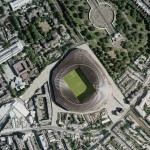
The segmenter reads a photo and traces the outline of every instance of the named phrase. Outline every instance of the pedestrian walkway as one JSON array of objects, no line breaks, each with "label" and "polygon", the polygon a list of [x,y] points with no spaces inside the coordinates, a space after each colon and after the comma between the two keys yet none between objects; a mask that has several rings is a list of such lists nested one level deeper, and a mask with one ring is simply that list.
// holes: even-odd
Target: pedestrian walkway
[{"label": "pedestrian walkway", "polygon": [[34,95],[35,91],[39,88],[46,82],[49,80],[50,71],[57,62],[55,62],[51,64],[46,67],[41,73],[33,82],[23,95],[20,97],[26,104],[33,95]]}]

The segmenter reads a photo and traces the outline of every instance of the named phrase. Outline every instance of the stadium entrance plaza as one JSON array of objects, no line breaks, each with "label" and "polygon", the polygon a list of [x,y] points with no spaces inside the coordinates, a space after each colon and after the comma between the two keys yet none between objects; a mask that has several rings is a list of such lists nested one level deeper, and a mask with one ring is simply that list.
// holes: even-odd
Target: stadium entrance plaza
[{"label": "stadium entrance plaza", "polygon": [[[94,54],[91,50],[87,44],[83,44],[76,47],[80,49],[86,50],[90,53],[100,66],[103,70],[108,79],[111,84],[112,88],[112,98],[107,101],[104,102],[99,109],[100,110],[104,108],[106,108],[109,116],[113,122],[114,123],[118,121],[123,115],[124,113],[117,115],[117,116],[112,114],[112,111],[116,109],[116,107],[120,107],[124,109],[124,112],[127,112],[129,109],[129,105],[125,104],[123,100],[124,98],[124,97],[118,88],[115,84],[111,77],[110,77],[105,69]],[[26,104],[29,100],[34,94],[36,90],[37,89],[43,85],[44,83],[49,81],[49,79],[50,71],[57,62],[55,62],[51,64],[44,69],[39,76],[35,79],[31,85],[27,90],[20,98],[21,98]],[[67,111],[63,109],[58,106],[51,100],[52,104],[52,109],[53,113],[52,120],[52,125],[56,125],[57,115],[58,112],[74,113],[78,113],[77,112]],[[94,110],[96,111],[84,112],[85,113],[83,114],[88,113],[97,111],[99,110]],[[108,92],[107,90],[106,92]]]}]

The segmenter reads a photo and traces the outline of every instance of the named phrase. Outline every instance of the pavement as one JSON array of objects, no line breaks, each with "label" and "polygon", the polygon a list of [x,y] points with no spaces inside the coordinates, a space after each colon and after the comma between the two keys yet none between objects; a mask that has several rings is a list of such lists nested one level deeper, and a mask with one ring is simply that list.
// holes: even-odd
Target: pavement
[{"label": "pavement", "polygon": [[89,12],[93,11],[97,11],[97,12],[100,16],[101,17],[103,22],[104,22],[105,28],[106,29],[108,33],[112,35],[112,34],[116,33],[114,28],[112,24],[108,22],[106,16],[105,17],[99,6],[101,4],[96,0],[87,0],[87,1],[91,7],[91,11]]},{"label": "pavement", "polygon": [[80,45],[76,48],[80,48],[83,49],[88,50],[88,51],[93,57],[96,62],[97,60],[97,62],[106,76],[106,77],[111,85],[112,87],[112,94],[111,98],[107,101],[103,103],[102,107],[101,106],[100,110],[103,108],[106,108],[108,112],[109,116],[114,123],[118,121],[116,120],[119,120],[123,114],[121,114],[117,116],[112,114],[112,110],[113,110],[117,107],[121,107],[123,108],[125,112],[130,108],[130,105],[124,103],[123,98],[124,100],[124,97],[119,89],[116,85],[113,80],[108,73],[101,63],[97,58],[93,52],[91,50],[87,44],[83,44],[81,45]]},{"label": "pavement", "polygon": [[4,76],[4,77],[9,84],[10,80],[13,80],[15,76],[8,64],[4,64],[6,65],[3,65],[3,69],[5,73]]},{"label": "pavement", "polygon": [[49,79],[50,71],[57,62],[57,61],[47,66],[41,73],[33,82],[23,95],[19,97],[26,103],[27,103],[34,94],[36,90],[42,86],[45,82],[49,81]]}]

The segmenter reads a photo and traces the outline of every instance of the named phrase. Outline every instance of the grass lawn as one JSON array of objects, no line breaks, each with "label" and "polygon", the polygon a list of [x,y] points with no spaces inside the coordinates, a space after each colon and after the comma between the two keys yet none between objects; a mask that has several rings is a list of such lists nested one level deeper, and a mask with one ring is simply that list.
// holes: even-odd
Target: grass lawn
[{"label": "grass lawn", "polygon": [[94,92],[95,90],[91,83],[87,78],[79,67],[77,68],[74,70],[73,70],[63,77],[65,81],[70,88],[73,93],[80,101],[81,102],[88,96]]}]

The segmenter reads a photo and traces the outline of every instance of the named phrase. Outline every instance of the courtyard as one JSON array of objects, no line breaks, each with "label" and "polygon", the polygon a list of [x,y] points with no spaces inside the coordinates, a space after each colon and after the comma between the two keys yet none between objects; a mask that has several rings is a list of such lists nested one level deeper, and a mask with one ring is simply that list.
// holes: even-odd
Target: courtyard
[{"label": "courtyard", "polygon": [[115,13],[111,6],[112,5],[110,5],[106,3],[100,3],[97,1],[87,0],[87,1],[89,4],[91,8],[89,14],[89,18],[92,24],[97,28],[102,29],[106,29],[107,32],[112,35],[113,34],[115,33],[115,29],[114,28],[113,23],[115,19]]}]

